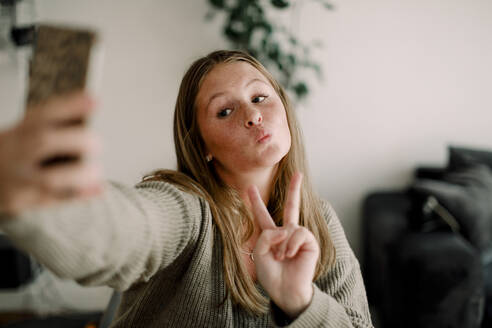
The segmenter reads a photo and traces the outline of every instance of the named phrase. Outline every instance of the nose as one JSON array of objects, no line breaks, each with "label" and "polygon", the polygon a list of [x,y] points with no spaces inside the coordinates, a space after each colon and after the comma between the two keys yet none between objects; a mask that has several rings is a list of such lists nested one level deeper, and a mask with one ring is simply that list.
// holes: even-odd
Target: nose
[{"label": "nose", "polygon": [[261,114],[259,110],[255,109],[248,109],[248,110],[245,122],[245,126],[248,128],[262,124],[263,119]]}]

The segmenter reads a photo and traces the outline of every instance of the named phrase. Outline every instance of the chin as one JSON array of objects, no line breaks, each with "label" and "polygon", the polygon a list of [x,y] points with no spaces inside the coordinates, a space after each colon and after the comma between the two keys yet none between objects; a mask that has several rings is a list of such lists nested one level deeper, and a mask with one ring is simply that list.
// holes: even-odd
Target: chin
[{"label": "chin", "polygon": [[283,157],[287,155],[288,151],[288,149],[284,151],[279,150],[281,149],[276,148],[275,150],[268,150],[264,152],[263,152],[258,156],[257,157],[256,164],[257,166],[266,167],[271,167],[276,165],[281,161]]}]

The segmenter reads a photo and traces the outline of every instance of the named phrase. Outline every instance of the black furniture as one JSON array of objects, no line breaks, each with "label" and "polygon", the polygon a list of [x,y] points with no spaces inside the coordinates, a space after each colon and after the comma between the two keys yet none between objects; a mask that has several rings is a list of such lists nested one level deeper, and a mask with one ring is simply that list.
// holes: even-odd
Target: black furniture
[{"label": "black furniture", "polygon": [[5,328],[99,328],[98,322],[100,321],[102,316],[101,312],[95,311],[97,312],[80,313],[63,315],[51,316],[50,317],[20,320],[4,325],[0,325],[0,327]]},{"label": "black furniture", "polygon": [[[93,327],[104,328],[108,328],[115,311],[114,305],[110,305],[104,314],[100,311],[93,311],[81,313],[69,313],[61,315],[43,317],[39,317],[33,313],[23,311],[15,312],[4,312],[0,311],[0,327],[11,328],[40,328],[47,327],[54,328],[58,327],[69,328],[89,328]],[[0,289],[12,291],[32,283],[43,269],[40,265],[27,254],[17,249],[5,235],[0,234],[0,260],[1,264],[0,277]],[[117,302],[118,295],[116,294],[110,302]]]},{"label": "black furniture", "polygon": [[23,252],[18,250],[5,235],[0,234],[0,259],[2,270],[0,270],[0,289],[14,289],[31,282],[36,276],[40,272],[41,268],[33,259]]},{"label": "black furniture", "polygon": [[415,170],[415,182],[403,190],[378,191],[368,194],[363,205],[363,231],[365,255],[363,265],[363,272],[370,304],[376,311],[382,328],[413,327],[453,328],[492,327],[492,152],[458,147],[449,147],[450,158],[448,166],[444,168],[421,167]]}]

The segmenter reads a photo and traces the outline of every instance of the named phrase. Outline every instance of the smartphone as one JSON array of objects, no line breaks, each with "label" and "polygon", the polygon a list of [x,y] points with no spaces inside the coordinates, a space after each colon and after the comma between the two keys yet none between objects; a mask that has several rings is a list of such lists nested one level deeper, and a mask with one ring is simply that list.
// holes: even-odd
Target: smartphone
[{"label": "smartphone", "polygon": [[[26,100],[26,108],[36,108],[32,106],[45,101],[54,96],[61,96],[79,90],[88,89],[92,92],[97,88],[98,72],[100,72],[101,58],[101,50],[97,32],[91,29],[78,27],[58,25],[41,24],[35,27],[35,38],[31,60],[29,65],[28,84]],[[41,166],[47,166],[79,160],[77,156],[66,154],[43,160]],[[67,125],[85,125],[84,121],[80,119],[72,122],[67,122]]]}]

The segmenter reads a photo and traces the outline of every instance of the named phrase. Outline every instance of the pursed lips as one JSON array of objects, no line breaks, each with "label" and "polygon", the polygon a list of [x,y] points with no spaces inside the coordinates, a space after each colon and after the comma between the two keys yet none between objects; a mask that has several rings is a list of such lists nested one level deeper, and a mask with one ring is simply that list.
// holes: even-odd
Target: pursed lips
[{"label": "pursed lips", "polygon": [[262,130],[261,132],[260,130],[256,137],[256,142],[262,142],[268,139],[271,135],[271,134],[266,132]]}]

